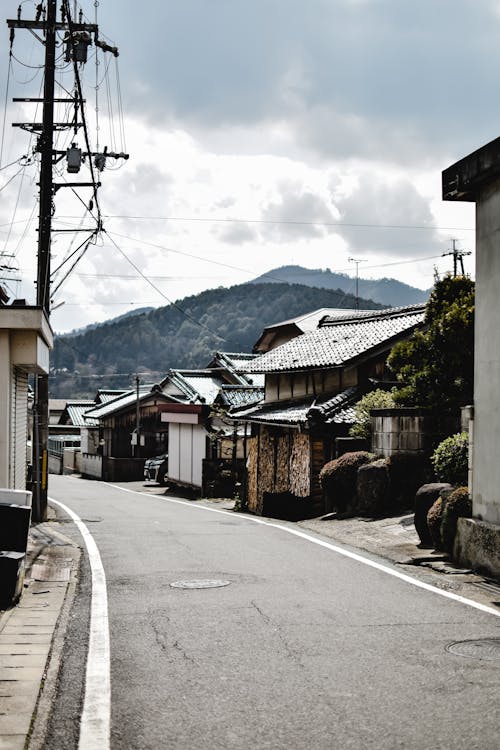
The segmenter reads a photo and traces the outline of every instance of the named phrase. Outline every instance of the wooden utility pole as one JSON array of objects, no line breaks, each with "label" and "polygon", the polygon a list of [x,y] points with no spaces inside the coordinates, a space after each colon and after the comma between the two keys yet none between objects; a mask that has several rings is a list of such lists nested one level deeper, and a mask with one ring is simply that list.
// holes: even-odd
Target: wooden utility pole
[{"label": "wooden utility pole", "polygon": [[453,276],[456,278],[458,270],[458,263],[460,263],[461,271],[461,276],[465,275],[463,257],[467,255],[471,255],[471,251],[467,251],[459,250],[456,245],[458,240],[452,238],[452,250],[448,252],[442,254],[442,257],[449,256],[453,256]]},{"label": "wooden utility pole", "polygon": [[356,266],[356,277],[355,288],[355,298],[356,310],[359,310],[359,264],[365,261],[362,259],[357,259],[349,256],[348,261],[353,262]]},{"label": "wooden utility pole", "polygon": [[[77,114],[79,107],[83,115],[83,103],[79,80],[76,70],[76,62],[86,62],[86,52],[79,58],[78,42],[85,34],[90,45],[90,34],[94,33],[94,43],[104,51],[118,56],[117,47],[111,47],[98,39],[98,25],[83,23],[78,23],[71,19],[68,0],[63,0],[61,8],[61,20],[57,22],[57,0],[46,0],[45,8],[38,4],[35,21],[21,19],[21,6],[19,6],[18,19],[6,20],[10,29],[12,42],[15,28],[42,32],[44,38],[37,37],[45,46],[43,108],[42,123],[12,123],[16,126],[37,135],[37,150],[40,155],[39,208],[36,303],[49,317],[51,300],[50,284],[51,270],[50,266],[53,205],[56,190],[63,187],[93,186],[95,196],[100,183],[93,179],[91,183],[76,183],[68,182],[55,184],[53,180],[53,167],[56,158],[67,153],[54,150],[54,131],[79,127],[82,123],[77,122]],[[33,438],[33,487],[34,491],[33,518],[39,521],[46,519],[47,507],[49,392],[49,374],[36,374],[35,379]],[[56,32],[66,32],[66,61],[73,60],[75,68],[75,98],[55,99]],[[54,101],[75,104],[75,122],[54,123]],[[90,159],[95,156],[97,170],[103,171],[107,157],[127,159],[129,155],[111,153],[105,148],[103,153],[84,153]],[[25,98],[24,102],[39,102],[39,99]],[[70,170],[68,165],[68,172],[78,172],[80,164]]]}]

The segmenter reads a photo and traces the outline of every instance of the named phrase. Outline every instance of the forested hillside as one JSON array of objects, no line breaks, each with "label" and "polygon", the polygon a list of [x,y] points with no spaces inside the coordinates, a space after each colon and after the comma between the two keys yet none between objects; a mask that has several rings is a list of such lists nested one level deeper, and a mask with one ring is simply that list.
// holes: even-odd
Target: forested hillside
[{"label": "forested hillside", "polygon": [[[253,283],[296,283],[316,287],[339,290],[350,293],[354,293],[355,287],[355,278],[346,274],[333,272],[328,269],[310,269],[295,265],[279,267],[257,278]],[[359,295],[366,299],[370,299],[386,307],[403,306],[407,305],[425,303],[429,296],[431,290],[423,290],[409,285],[392,278],[372,279],[367,279],[359,277]],[[364,267],[360,266],[360,273]]]},{"label": "forested hillside", "polygon": [[[148,313],[130,316],[111,323],[106,323],[77,335],[56,337],[49,388],[53,398],[93,396],[98,387],[114,388],[131,386],[133,375],[139,371],[144,372],[143,380],[157,382],[167,370],[172,367],[197,368],[205,366],[213,352],[217,350],[249,352],[265,326],[323,307],[355,308],[355,298],[339,290],[334,291],[295,284],[245,284],[227,288],[212,289],[184,299],[173,305],[155,309]],[[381,307],[371,301],[362,300],[359,305],[366,309]]]}]

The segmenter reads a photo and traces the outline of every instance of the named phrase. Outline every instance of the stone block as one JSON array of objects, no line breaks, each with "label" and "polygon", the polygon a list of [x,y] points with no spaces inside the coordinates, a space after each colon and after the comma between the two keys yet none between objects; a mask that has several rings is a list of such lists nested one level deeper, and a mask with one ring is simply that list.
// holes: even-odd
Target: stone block
[{"label": "stone block", "polygon": [[475,519],[465,518],[458,518],[453,557],[462,566],[484,571],[495,577],[500,578],[500,525],[493,524]]},{"label": "stone block", "polygon": [[415,511],[414,522],[416,530],[421,541],[422,546],[431,548],[433,545],[433,540],[427,524],[427,515],[430,509],[444,490],[452,489],[450,484],[446,483],[429,483],[421,486],[418,490],[415,497]]}]

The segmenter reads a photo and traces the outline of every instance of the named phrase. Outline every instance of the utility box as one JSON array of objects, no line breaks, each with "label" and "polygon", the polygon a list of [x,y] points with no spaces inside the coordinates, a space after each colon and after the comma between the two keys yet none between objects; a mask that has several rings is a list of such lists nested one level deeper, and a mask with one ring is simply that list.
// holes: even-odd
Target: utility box
[{"label": "utility box", "polygon": [[25,572],[25,563],[31,516],[31,492],[23,490],[15,490],[0,488],[0,608],[6,608],[16,603],[22,594]]},{"label": "utility box", "polygon": [[21,595],[23,588],[25,569],[25,554],[13,551],[0,551],[0,608],[6,608],[17,602]]},{"label": "utility box", "polygon": [[31,507],[27,505],[7,504],[0,502],[0,550],[5,550],[26,553],[31,516]]}]

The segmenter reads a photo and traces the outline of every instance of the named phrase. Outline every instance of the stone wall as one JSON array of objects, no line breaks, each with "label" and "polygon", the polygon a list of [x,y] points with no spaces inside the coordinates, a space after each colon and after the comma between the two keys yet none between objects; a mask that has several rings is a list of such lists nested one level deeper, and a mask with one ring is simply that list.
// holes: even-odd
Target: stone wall
[{"label": "stone wall", "polygon": [[392,408],[390,409],[376,409],[371,411],[372,423],[372,452],[386,457],[399,453],[429,455],[442,439],[459,431],[460,423],[458,415],[434,414],[425,409],[413,408]]}]

